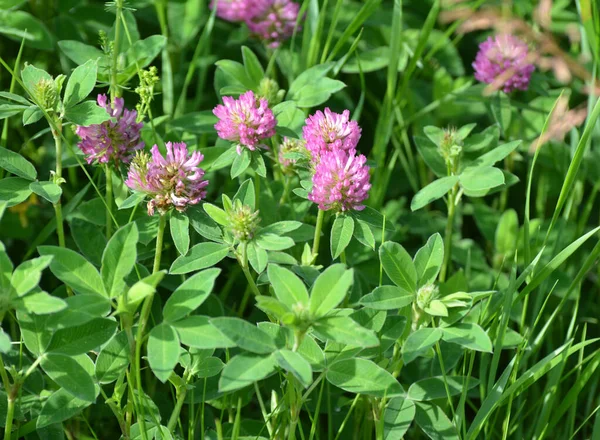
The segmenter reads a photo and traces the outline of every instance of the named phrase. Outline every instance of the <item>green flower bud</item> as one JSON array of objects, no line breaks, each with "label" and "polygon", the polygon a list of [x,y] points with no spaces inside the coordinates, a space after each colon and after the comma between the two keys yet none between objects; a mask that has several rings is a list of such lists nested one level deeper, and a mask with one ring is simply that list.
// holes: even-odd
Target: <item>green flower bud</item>
[{"label": "green flower bud", "polygon": [[450,128],[445,130],[444,131],[444,136],[439,146],[439,151],[441,155],[444,159],[447,164],[454,168],[462,153],[463,149],[463,140],[458,134],[457,130],[454,128]]},{"label": "green flower bud", "polygon": [[241,200],[235,200],[231,209],[228,213],[229,219],[229,225],[228,229],[235,238],[240,241],[248,241],[253,238],[260,222],[259,211],[253,211],[252,208],[247,205],[242,205]]},{"label": "green flower bud", "polygon": [[44,78],[39,80],[37,84],[34,87],[34,95],[36,99],[45,110],[55,110],[58,103],[59,95],[59,90],[56,83],[53,79],[48,79]]},{"label": "green flower bud", "polygon": [[266,99],[271,107],[280,103],[283,99],[285,92],[284,90],[280,90],[277,82],[269,78],[263,78],[260,83],[258,88],[257,93],[258,98],[262,98]]},{"label": "green flower bud", "polygon": [[152,66],[147,70],[142,70],[140,74],[140,84],[134,91],[139,95],[140,99],[136,107],[138,114],[138,121],[143,120],[144,116],[147,112],[154,97],[154,87],[160,80],[156,66]]},{"label": "green flower bud", "polygon": [[292,174],[296,168],[301,163],[306,163],[310,161],[310,153],[307,149],[305,140],[289,138],[286,137],[280,146],[278,159],[281,170],[284,174]]},{"label": "green flower bud", "polygon": [[433,284],[426,284],[419,289],[416,296],[416,300],[417,304],[420,309],[424,309],[428,307],[432,300],[436,299],[439,293],[438,287]]}]

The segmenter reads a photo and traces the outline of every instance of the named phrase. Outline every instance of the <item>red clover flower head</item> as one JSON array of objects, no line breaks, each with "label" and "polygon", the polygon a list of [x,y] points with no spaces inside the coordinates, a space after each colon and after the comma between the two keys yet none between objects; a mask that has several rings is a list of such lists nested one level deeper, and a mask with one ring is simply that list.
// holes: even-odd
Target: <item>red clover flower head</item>
[{"label": "red clover flower head", "polygon": [[319,111],[307,118],[303,131],[303,136],[307,143],[306,146],[311,153],[315,161],[326,152],[338,150],[350,151],[355,149],[361,136],[361,130],[356,121],[350,121],[350,110],[345,110],[340,114],[332,112],[328,107],[323,112]]},{"label": "red clover flower head", "polygon": [[167,153],[165,158],[160,152],[156,144],[151,148],[151,156],[146,153],[137,154],[130,167],[126,184],[131,189],[145,193],[151,198],[147,205],[149,215],[153,215],[157,208],[161,215],[166,213],[169,209],[174,208],[182,212],[190,205],[194,205],[200,202],[206,195],[205,189],[209,182],[202,179],[205,173],[203,169],[198,166],[204,157],[199,151],[189,153],[185,143],[174,143],[168,142],[166,145]]},{"label": "red clover flower head", "polygon": [[116,97],[113,104],[109,103],[107,96],[103,94],[97,97],[98,105],[104,108],[112,118],[100,124],[96,124],[86,127],[80,126],[76,127],[76,133],[81,139],[78,146],[86,156],[87,162],[107,163],[111,161],[128,163],[136,150],[143,149],[144,144],[140,139],[140,133],[144,123],[136,122],[137,114],[136,110],[128,110],[124,108],[124,100]]},{"label": "red clover flower head", "polygon": [[258,12],[256,9],[255,0],[213,0],[210,5],[211,9],[217,8],[216,12],[217,16],[227,21],[234,22],[246,21],[253,17]]},{"label": "red clover flower head", "polygon": [[290,0],[256,0],[256,10],[261,12],[256,13],[250,18],[246,19],[246,23],[251,32],[264,41],[269,47],[274,48],[278,47],[282,41],[288,39],[293,35],[300,7],[300,5]]},{"label": "red clover flower head", "polygon": [[223,97],[224,105],[217,105],[212,111],[219,119],[215,127],[220,138],[237,143],[237,151],[240,155],[243,147],[253,151],[260,147],[266,147],[260,142],[275,135],[275,129],[277,122],[273,113],[269,107],[266,99],[257,99],[252,91],[248,91],[243,94],[237,100],[231,97]]},{"label": "red clover flower head", "polygon": [[316,166],[312,181],[313,187],[308,196],[309,200],[318,204],[319,209],[341,211],[356,210],[360,211],[364,209],[363,201],[368,198],[368,192],[371,187],[368,164],[366,166],[367,158],[363,155],[356,155],[356,150],[345,151],[337,148],[337,150],[325,152]]},{"label": "red clover flower head", "polygon": [[493,37],[489,37],[485,42],[481,43],[475,61],[472,65],[475,71],[475,78],[484,83],[491,84],[501,75],[508,71],[514,72],[510,77],[506,79],[502,87],[504,92],[508,93],[516,89],[523,90],[527,89],[533,72],[535,68],[533,64],[528,63],[528,48],[527,44],[515,36],[508,34],[503,34]]}]

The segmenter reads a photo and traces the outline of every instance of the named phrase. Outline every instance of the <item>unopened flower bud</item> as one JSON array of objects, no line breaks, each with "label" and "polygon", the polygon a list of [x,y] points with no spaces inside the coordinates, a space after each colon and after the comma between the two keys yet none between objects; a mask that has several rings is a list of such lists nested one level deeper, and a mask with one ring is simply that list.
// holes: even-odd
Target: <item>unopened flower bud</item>
[{"label": "unopened flower bud", "polygon": [[280,146],[278,158],[279,164],[281,169],[284,174],[292,174],[299,160],[305,159],[309,161],[311,156],[310,153],[306,147],[306,141],[300,139],[296,139],[284,137],[282,144]]},{"label": "unopened flower bud", "polygon": [[44,110],[54,110],[58,102],[59,92],[56,84],[53,79],[41,78],[35,86],[34,94],[36,98]]},{"label": "unopened flower bud", "polygon": [[438,297],[439,291],[438,287],[433,284],[426,284],[420,288],[417,292],[416,299],[417,304],[420,309],[424,309],[428,307],[432,300]]},{"label": "unopened flower bud", "polygon": [[439,151],[441,155],[444,159],[447,165],[454,166],[462,153],[463,140],[458,134],[457,130],[454,128],[451,128],[444,130],[444,136],[439,146]]},{"label": "unopened flower bud", "polygon": [[147,70],[142,70],[140,73],[140,85],[135,90],[136,94],[139,94],[140,99],[136,107],[138,115],[138,121],[143,120],[144,116],[147,112],[154,97],[154,87],[160,80],[156,66],[152,66]]},{"label": "unopened flower bud", "polygon": [[254,236],[260,222],[259,211],[254,211],[250,206],[242,204],[240,200],[235,200],[232,208],[229,212],[229,230],[236,239],[243,242],[251,240]]},{"label": "unopened flower bud", "polygon": [[271,107],[278,104],[282,101],[285,91],[280,89],[278,84],[275,80],[268,78],[263,78],[260,82],[257,93],[258,98],[265,98]]}]

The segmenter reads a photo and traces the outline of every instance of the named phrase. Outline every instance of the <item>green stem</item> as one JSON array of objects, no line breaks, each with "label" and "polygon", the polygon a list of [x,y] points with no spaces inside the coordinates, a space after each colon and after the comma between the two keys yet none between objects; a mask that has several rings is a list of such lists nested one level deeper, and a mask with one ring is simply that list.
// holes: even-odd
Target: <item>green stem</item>
[{"label": "green stem", "polygon": [[376,440],[384,440],[384,425],[385,403],[385,399],[382,399],[381,406],[374,404],[373,405],[374,420],[375,428]]},{"label": "green stem", "polygon": [[[138,391],[138,397],[140,400],[140,406],[143,412],[144,405],[143,400],[144,395],[141,377],[141,350],[143,343],[144,333],[151,311],[154,294],[150,294],[144,301],[138,324],[136,338],[135,357],[134,355],[136,383]],[[153,269],[153,273],[159,272],[162,252],[164,232],[166,225],[166,215],[160,215],[155,254]],[[145,422],[143,415],[137,418],[141,428],[142,436],[146,439]]]},{"label": "green stem", "polygon": [[403,362],[401,358],[401,346],[398,341],[394,346],[392,361],[391,360],[390,366],[392,369],[392,374],[396,379],[400,374],[401,370],[403,366]]},{"label": "green stem", "polygon": [[8,401],[7,411],[5,425],[5,430],[4,439],[11,439],[12,426],[13,422],[14,414],[15,410],[16,394],[12,388],[11,390],[7,390],[8,392],[8,397],[7,401]]},{"label": "green stem", "polygon": [[107,405],[111,410],[118,422],[124,438],[128,438],[128,431],[126,422],[121,412],[119,407],[112,398],[109,398],[100,386],[100,391]]},{"label": "green stem", "polygon": [[156,248],[154,261],[153,268],[153,273],[157,273],[160,269],[161,257],[162,253],[164,233],[166,226],[166,221],[167,219],[165,215],[161,215],[159,221],[159,225],[156,244]]},{"label": "green stem", "polygon": [[5,439],[11,439],[11,434],[13,422],[16,403],[21,386],[30,374],[35,370],[42,360],[42,357],[37,358],[27,370],[25,374],[16,378],[15,383],[11,386],[9,383],[4,364],[0,356],[0,371],[3,371],[2,378],[3,384],[7,393],[7,413],[5,423]]},{"label": "green stem", "polygon": [[240,246],[241,250],[241,254],[238,258],[238,261],[243,272],[253,293],[258,296],[261,295],[260,291],[257,286],[250,272],[248,267],[247,250],[247,242],[242,242]]},{"label": "green stem", "polygon": [[122,12],[123,4],[123,0],[116,0],[115,3],[116,8],[115,31],[115,35],[113,45],[113,54],[111,70],[110,90],[111,96],[111,100],[114,101],[114,99],[120,95],[118,88],[118,66],[119,50],[121,35],[121,25],[119,21],[120,16]]},{"label": "green stem", "polygon": [[265,405],[259,388],[257,382],[254,382],[254,386],[256,395],[258,400],[261,413],[265,422],[266,427],[270,437],[274,436],[273,435],[273,431],[269,417],[266,410],[266,406]]},{"label": "green stem", "polygon": [[291,180],[292,180],[290,176],[285,176],[285,180],[283,192],[281,197],[280,200],[279,204],[282,205],[287,201],[289,194],[291,186]]},{"label": "green stem", "polygon": [[251,292],[254,293],[252,289],[251,289],[249,285],[245,290],[241,301],[239,307],[237,314],[239,318],[243,317],[244,312],[251,295]]},{"label": "green stem", "polygon": [[360,394],[357,394],[354,399],[349,410],[346,415],[341,425],[340,426],[338,431],[334,440],[338,440],[345,427],[345,426],[351,415],[357,403],[361,396]]},{"label": "green stem", "polygon": [[8,394],[8,408],[6,417],[5,422],[5,432],[4,439],[11,439],[12,424],[14,415],[14,411],[15,403],[14,398],[10,398],[13,394],[9,379],[3,361],[2,357],[0,355],[0,373],[5,390]]},{"label": "green stem", "polygon": [[293,418],[291,421],[288,436],[288,440],[295,440],[296,438],[296,426],[297,428],[298,419],[297,418]]},{"label": "green stem", "polygon": [[302,402],[301,394],[298,391],[296,387],[296,380],[294,376],[290,373],[287,374],[288,388],[288,393],[290,413],[290,422],[288,434],[288,440],[296,440],[296,430],[299,418]]},{"label": "green stem", "polygon": [[[61,185],[62,173],[62,142],[61,133],[52,131],[55,142],[56,157],[55,176],[55,180],[58,185]],[[53,205],[55,210],[57,232],[59,245],[61,247],[65,248],[65,238],[63,222],[61,199],[60,199]],[[62,125],[58,121],[56,125],[58,130],[62,130]]]},{"label": "green stem", "polygon": [[177,389],[177,399],[175,407],[169,419],[168,423],[167,428],[170,433],[174,432],[175,426],[177,422],[187,394],[187,380],[185,385]]},{"label": "green stem", "polygon": [[292,351],[296,352],[299,348],[303,341],[305,335],[305,331],[296,331],[294,334],[294,342],[293,349]]},{"label": "green stem", "polygon": [[456,204],[455,200],[456,192],[457,187],[455,186],[451,191],[449,195],[448,202],[448,216],[446,225],[445,229],[444,246],[444,259],[439,278],[441,282],[445,282],[451,259],[451,255],[452,237],[454,220],[456,208]]},{"label": "green stem", "polygon": [[259,211],[260,191],[260,176],[257,174],[254,175],[255,196],[255,211]]},{"label": "green stem", "polygon": [[30,366],[22,377],[20,377],[19,383],[23,383],[29,376],[31,374],[32,374],[39,365],[44,357],[41,356],[37,358],[36,359]]},{"label": "green stem", "polygon": [[10,382],[5,367],[2,357],[0,355],[0,376],[5,390],[8,391],[10,388]]},{"label": "green stem", "polygon": [[[448,404],[451,410],[452,414],[452,420],[454,421],[456,420],[456,416],[454,408],[450,391],[448,386],[448,382],[446,374],[446,371],[441,350],[440,346],[439,341],[435,343],[435,348],[443,378]],[[435,328],[435,322],[432,317],[431,322],[432,328]]]},{"label": "green stem", "polygon": [[109,164],[106,164],[105,170],[106,182],[106,210],[107,208],[106,217],[106,233],[107,239],[110,239],[112,234],[112,217],[113,195],[112,170]]},{"label": "green stem", "polygon": [[324,217],[325,211],[319,209],[317,219],[314,237],[313,241],[312,256],[312,262],[315,262],[318,254],[320,241],[321,232],[323,224]]},{"label": "green stem", "polygon": [[345,265],[347,265],[347,262],[345,250],[341,252],[340,257],[340,262]]}]

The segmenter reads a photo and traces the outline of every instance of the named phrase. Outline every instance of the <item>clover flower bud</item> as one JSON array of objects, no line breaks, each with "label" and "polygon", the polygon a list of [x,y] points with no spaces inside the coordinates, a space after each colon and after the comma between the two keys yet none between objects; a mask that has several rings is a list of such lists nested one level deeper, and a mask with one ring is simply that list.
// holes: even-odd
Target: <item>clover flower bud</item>
[{"label": "clover flower bud", "polygon": [[454,166],[462,153],[463,140],[458,134],[457,130],[454,128],[444,129],[444,135],[441,142],[439,146],[439,151],[441,155],[444,159],[447,165]]},{"label": "clover flower bud", "polygon": [[251,240],[254,236],[260,222],[259,211],[254,211],[249,205],[243,205],[240,200],[235,200],[231,209],[228,213],[229,224],[228,229],[235,238],[242,242]]},{"label": "clover flower bud", "polygon": [[310,154],[306,148],[306,141],[300,139],[296,139],[284,137],[283,141],[279,147],[278,161],[279,161],[280,168],[283,174],[292,174],[296,168],[299,160],[310,160]]},{"label": "clover flower bud", "polygon": [[433,284],[429,283],[421,287],[417,292],[416,299],[417,305],[421,310],[428,307],[432,300],[436,299],[439,293],[438,287]]},{"label": "clover flower bud", "polygon": [[34,87],[34,96],[43,108],[45,110],[55,110],[58,103],[59,97],[59,91],[54,79],[41,78],[38,82]]},{"label": "clover flower bud", "polygon": [[279,84],[275,80],[268,78],[263,78],[260,82],[258,88],[257,94],[259,99],[262,98],[266,99],[270,107],[278,104],[282,101],[285,94],[285,91],[279,88]]}]

